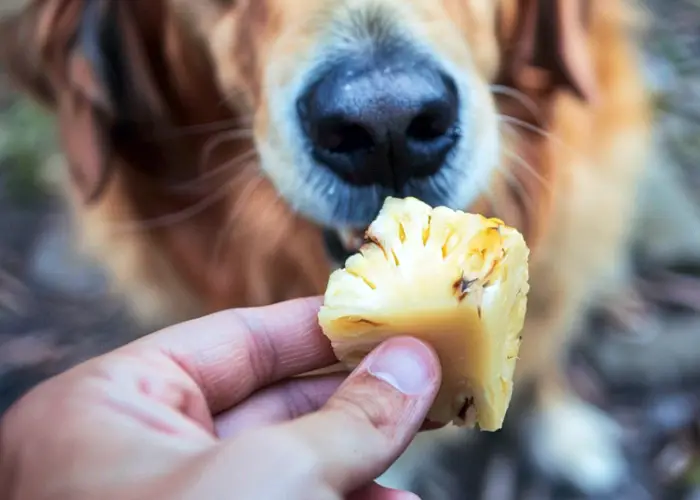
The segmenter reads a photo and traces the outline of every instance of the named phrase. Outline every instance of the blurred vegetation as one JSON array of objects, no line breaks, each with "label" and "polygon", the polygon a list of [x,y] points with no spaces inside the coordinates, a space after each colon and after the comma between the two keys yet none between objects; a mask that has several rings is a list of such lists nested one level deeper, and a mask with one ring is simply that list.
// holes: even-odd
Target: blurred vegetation
[{"label": "blurred vegetation", "polygon": [[15,202],[23,204],[34,202],[43,194],[42,175],[43,169],[47,156],[56,149],[55,134],[51,117],[42,109],[25,99],[20,99],[12,102],[0,112],[0,173],[4,181],[3,186],[7,195]]}]

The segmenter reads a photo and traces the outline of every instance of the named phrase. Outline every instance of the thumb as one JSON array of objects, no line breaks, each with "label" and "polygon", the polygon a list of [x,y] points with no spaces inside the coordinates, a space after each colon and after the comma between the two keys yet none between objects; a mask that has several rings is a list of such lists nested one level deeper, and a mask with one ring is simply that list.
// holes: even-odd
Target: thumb
[{"label": "thumb", "polygon": [[367,356],[319,411],[285,424],[287,430],[299,443],[300,448],[308,451],[320,480],[339,493],[348,494],[378,477],[403,453],[421,426],[440,386],[441,372],[439,361],[434,351],[426,344],[413,338],[401,337],[386,341]]}]

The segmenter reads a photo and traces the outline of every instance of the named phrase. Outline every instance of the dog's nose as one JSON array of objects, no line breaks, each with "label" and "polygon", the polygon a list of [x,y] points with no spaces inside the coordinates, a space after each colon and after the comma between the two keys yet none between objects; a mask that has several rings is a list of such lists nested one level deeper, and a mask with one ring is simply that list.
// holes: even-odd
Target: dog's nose
[{"label": "dog's nose", "polygon": [[398,57],[391,61],[345,61],[330,70],[304,93],[297,105],[301,122],[309,139],[315,160],[324,165],[345,181],[357,185],[378,185],[399,190],[413,178],[430,176],[438,171],[460,136],[457,124],[459,103],[458,93],[454,81],[429,62],[410,60],[402,61]]}]

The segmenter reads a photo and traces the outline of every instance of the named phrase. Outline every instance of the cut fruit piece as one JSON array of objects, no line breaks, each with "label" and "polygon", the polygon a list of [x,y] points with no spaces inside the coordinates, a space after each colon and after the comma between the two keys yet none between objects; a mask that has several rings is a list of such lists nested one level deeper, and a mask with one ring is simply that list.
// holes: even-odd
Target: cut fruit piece
[{"label": "cut fruit piece", "polygon": [[415,198],[399,199],[389,197],[385,202],[378,216],[367,230],[365,243],[356,254],[347,259],[345,267],[331,274],[319,316],[319,322],[338,359],[349,368],[353,368],[376,346],[391,336],[408,335],[427,341],[436,350],[442,366],[443,382],[427,418],[437,423],[477,426],[482,430],[493,431],[501,428],[512,395],[514,370],[519,350],[529,288],[528,279],[529,250],[521,234],[501,221],[442,207],[433,208]]}]

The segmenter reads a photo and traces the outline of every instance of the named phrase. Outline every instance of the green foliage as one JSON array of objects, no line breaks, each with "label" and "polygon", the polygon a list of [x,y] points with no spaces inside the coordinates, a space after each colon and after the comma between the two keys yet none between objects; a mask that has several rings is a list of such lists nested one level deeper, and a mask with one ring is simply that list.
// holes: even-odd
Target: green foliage
[{"label": "green foliage", "polygon": [[0,112],[0,174],[4,180],[3,184],[14,201],[21,203],[30,203],[38,198],[42,194],[41,175],[43,165],[47,157],[55,148],[53,124],[49,116],[41,109],[26,100],[18,100]]},{"label": "green foliage", "polygon": [[696,459],[691,465],[688,469],[686,476],[686,480],[688,485],[694,487],[700,487],[700,458],[696,458]]}]

